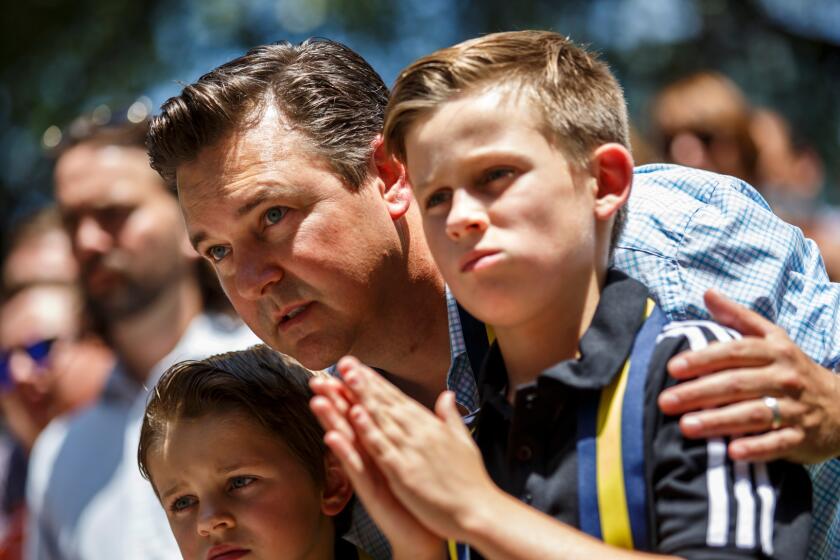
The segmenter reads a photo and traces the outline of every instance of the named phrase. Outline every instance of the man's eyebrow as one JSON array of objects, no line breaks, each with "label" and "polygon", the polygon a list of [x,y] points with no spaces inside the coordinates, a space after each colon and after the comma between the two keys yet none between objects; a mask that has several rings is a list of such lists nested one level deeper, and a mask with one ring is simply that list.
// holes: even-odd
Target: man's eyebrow
[{"label": "man's eyebrow", "polygon": [[190,242],[194,249],[198,250],[198,245],[207,238],[207,234],[203,231],[198,231],[190,235],[189,238]]},{"label": "man's eyebrow", "polygon": [[237,208],[236,213],[235,211],[237,217],[242,217],[274,195],[277,195],[277,189],[270,186],[261,186],[256,191],[254,195],[247,201]]}]

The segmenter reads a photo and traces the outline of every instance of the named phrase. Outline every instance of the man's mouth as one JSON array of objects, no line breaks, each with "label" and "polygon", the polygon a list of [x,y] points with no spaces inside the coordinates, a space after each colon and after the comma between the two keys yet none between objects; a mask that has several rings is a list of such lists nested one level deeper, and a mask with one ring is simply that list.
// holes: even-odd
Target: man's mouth
[{"label": "man's mouth", "polygon": [[279,319],[279,328],[284,329],[292,325],[297,322],[296,319],[300,320],[301,315],[305,313],[309,309],[313,302],[307,302],[293,305],[288,307],[281,311],[282,314]]}]

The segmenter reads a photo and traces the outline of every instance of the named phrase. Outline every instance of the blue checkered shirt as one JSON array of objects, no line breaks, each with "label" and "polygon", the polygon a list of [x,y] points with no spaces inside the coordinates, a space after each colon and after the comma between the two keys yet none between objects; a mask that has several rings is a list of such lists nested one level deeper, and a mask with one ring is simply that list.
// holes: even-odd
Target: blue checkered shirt
[{"label": "blue checkered shirt", "polygon": [[[840,285],[829,283],[817,246],[798,229],[775,216],[763,198],[749,185],[735,178],[671,165],[649,165],[636,168],[625,228],[615,249],[613,265],[648,286],[662,309],[672,321],[708,317],[702,297],[706,289],[715,288],[737,301],[754,309],[785,329],[802,350],[827,368],[836,369],[840,361]],[[814,520],[809,558],[840,558],[840,458],[810,468],[814,491]]]},{"label": "blue checkered shirt", "polygon": [[[477,411],[479,404],[477,385],[468,357],[457,304],[447,286],[446,297],[450,345],[450,365],[446,381],[447,389],[455,392],[456,402],[470,413]],[[352,514],[352,525],[345,538],[363,549],[375,560],[385,560],[391,557],[391,551],[387,541],[362,506],[360,502],[356,502]],[[329,369],[331,374],[336,375],[334,366]]]}]

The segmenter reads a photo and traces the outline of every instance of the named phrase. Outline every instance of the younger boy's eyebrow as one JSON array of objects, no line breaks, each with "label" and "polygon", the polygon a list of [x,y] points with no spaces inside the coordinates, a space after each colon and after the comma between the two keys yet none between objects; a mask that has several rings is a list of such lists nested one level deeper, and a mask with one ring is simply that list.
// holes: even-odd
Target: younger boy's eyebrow
[{"label": "younger boy's eyebrow", "polygon": [[176,493],[183,487],[183,483],[179,481],[170,486],[169,488],[160,494],[161,501]]}]

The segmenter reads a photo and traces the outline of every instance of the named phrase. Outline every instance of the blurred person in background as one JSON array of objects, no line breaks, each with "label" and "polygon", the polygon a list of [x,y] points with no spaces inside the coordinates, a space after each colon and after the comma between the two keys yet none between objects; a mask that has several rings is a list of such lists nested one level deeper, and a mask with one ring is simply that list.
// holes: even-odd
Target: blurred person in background
[{"label": "blurred person in background", "polygon": [[247,347],[256,340],[247,328],[229,315],[206,313],[196,256],[187,240],[175,197],[149,166],[143,143],[148,123],[101,126],[73,126],[70,139],[57,156],[54,179],[56,198],[79,266],[81,283],[87,306],[103,336],[119,357],[97,402],[79,414],[52,422],[37,440],[31,455],[27,491],[29,518],[25,547],[27,559],[178,559],[178,550],[156,497],[136,468],[136,450],[147,391],[168,366],[183,359],[198,359],[217,352]]},{"label": "blurred person in background", "polygon": [[795,144],[789,125],[781,115],[766,109],[754,110],[739,87],[720,73],[703,71],[679,79],[664,87],[655,98],[652,107],[652,134],[666,161],[734,176],[754,185],[780,217],[802,229],[804,234],[817,243],[830,278],[835,281],[840,277],[840,228],[837,215],[828,211],[819,199],[824,180],[824,168],[818,153],[813,149]]},{"label": "blurred person in background", "polygon": [[3,304],[0,308],[0,405],[6,430],[0,437],[0,502],[2,509],[0,528],[0,559],[20,558],[20,545],[25,514],[24,495],[28,454],[38,435],[53,418],[76,410],[90,403],[98,394],[113,363],[113,356],[101,340],[86,329],[81,295],[77,283],[78,270],[58,213],[54,208],[47,208],[26,219],[14,230],[2,267]]},{"label": "blurred person in background", "polygon": [[652,135],[666,161],[677,164],[711,171],[739,178],[756,186],[756,173],[757,149],[750,132],[751,112],[749,103],[738,87],[726,77],[716,72],[703,71],[686,76],[665,86],[655,97],[652,107]]},{"label": "blurred person in background", "polygon": [[751,123],[751,134],[758,149],[757,168],[756,172],[762,192],[776,213],[785,220],[801,228],[806,236],[813,239],[819,247],[828,273],[832,281],[840,281],[840,211],[824,202],[822,198],[826,180],[824,163],[818,151],[798,138],[788,121],[780,113],[763,108],[754,111]]}]

